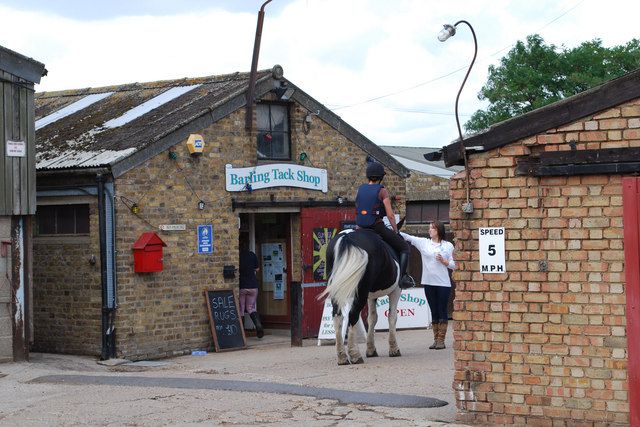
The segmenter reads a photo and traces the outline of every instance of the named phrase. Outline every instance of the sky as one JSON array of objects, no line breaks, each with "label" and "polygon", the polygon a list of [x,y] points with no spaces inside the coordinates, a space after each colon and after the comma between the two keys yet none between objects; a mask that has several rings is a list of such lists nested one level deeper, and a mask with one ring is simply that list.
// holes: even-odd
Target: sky
[{"label": "sky", "polygon": [[[458,136],[454,111],[455,99],[473,55],[474,44],[470,29],[461,23],[456,35],[443,44],[436,39],[442,25],[466,20],[474,27],[479,55],[460,96],[459,117],[462,125],[476,110],[487,106],[476,97],[486,80],[488,65],[495,64],[520,40],[531,34],[540,34],[546,43],[570,48],[597,37],[608,47],[623,44],[640,35],[637,30],[640,2],[632,0],[539,0],[535,1],[503,0],[273,0],[266,6],[258,67],[263,70],[279,63],[284,69],[284,76],[341,117],[376,144],[421,147],[443,147]],[[49,72],[36,87],[38,92],[223,74],[250,70],[257,18],[263,0],[0,0],[0,45],[44,63]]]}]

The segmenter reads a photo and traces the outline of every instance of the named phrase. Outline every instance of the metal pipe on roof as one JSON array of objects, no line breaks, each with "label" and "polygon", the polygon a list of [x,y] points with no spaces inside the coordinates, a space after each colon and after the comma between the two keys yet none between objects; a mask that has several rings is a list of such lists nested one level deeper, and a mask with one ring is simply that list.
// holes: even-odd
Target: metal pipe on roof
[{"label": "metal pipe on roof", "polygon": [[256,32],[253,51],[251,69],[249,79],[249,85],[247,94],[245,122],[245,129],[249,131],[252,129],[252,114],[255,92],[255,85],[261,37],[265,12],[264,11],[265,6],[273,0],[267,0],[261,7],[258,16]]}]

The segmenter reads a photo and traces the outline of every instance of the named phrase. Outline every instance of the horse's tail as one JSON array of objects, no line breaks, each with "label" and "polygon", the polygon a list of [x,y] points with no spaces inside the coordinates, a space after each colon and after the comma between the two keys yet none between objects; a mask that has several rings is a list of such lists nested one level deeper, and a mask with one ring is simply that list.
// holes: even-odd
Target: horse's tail
[{"label": "horse's tail", "polygon": [[341,309],[350,300],[354,298],[358,289],[358,285],[365,273],[368,262],[368,256],[367,252],[357,246],[345,235],[336,240],[333,263],[333,267],[325,290],[320,294],[319,299],[328,295]]}]

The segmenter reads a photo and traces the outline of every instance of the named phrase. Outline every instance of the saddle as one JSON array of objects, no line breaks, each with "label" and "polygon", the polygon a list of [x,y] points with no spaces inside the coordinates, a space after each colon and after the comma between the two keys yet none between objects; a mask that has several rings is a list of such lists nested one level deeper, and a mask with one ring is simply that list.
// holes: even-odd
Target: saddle
[{"label": "saddle", "polygon": [[[364,233],[370,233],[371,236],[374,236],[381,241],[386,251],[397,264],[399,269],[400,263],[400,254],[376,232],[365,228],[360,228],[355,230],[355,232]],[[410,281],[404,282],[401,277],[399,281],[399,285],[401,289],[407,289],[412,288],[416,286],[415,281],[412,276],[406,273],[406,277],[410,279]]]}]

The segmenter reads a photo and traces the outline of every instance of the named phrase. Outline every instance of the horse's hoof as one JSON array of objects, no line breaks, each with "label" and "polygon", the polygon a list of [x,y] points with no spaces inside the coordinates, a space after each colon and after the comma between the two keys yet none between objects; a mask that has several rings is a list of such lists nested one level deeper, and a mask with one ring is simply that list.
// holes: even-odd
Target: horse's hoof
[{"label": "horse's hoof", "polygon": [[340,361],[339,359],[338,364],[339,366],[348,365],[349,365],[349,361],[348,360],[346,361]]},{"label": "horse's hoof", "polygon": [[364,362],[363,358],[361,357],[351,363],[354,364],[363,364]]},{"label": "horse's hoof", "polygon": [[368,353],[365,355],[369,358],[374,357],[378,357],[378,354],[376,350],[375,349],[372,353]]},{"label": "horse's hoof", "polygon": [[395,351],[397,352],[389,352],[389,357],[400,357],[401,355],[401,354],[400,350]]}]

